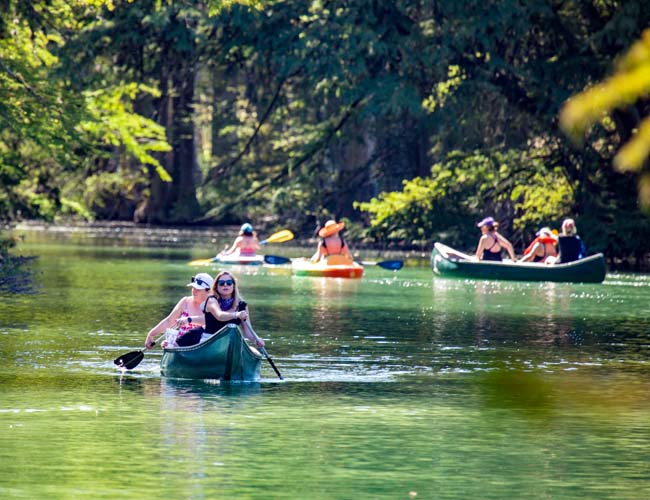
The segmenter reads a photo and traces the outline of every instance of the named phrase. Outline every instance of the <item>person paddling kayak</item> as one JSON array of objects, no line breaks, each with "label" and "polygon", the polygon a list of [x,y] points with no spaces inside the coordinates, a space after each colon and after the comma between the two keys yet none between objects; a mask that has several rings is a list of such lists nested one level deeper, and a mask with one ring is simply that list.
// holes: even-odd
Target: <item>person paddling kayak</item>
[{"label": "person paddling kayak", "polygon": [[256,255],[256,253],[261,247],[256,234],[253,229],[253,226],[249,223],[244,223],[241,227],[238,235],[229,249],[225,250],[219,254],[223,256],[237,254],[235,255],[251,257]]},{"label": "person paddling kayak", "polygon": [[341,255],[351,262],[354,261],[350,253],[347,245],[339,233],[345,228],[345,223],[341,222],[338,223],[334,220],[328,220],[323,227],[319,230],[318,234],[321,239],[318,244],[315,254],[311,257],[311,261],[315,263],[320,261],[329,256],[336,255]]},{"label": "person paddling kayak", "polygon": [[550,228],[544,227],[539,230],[536,234],[536,238],[526,250],[519,262],[533,262],[554,263],[558,254],[557,249],[557,239]]}]

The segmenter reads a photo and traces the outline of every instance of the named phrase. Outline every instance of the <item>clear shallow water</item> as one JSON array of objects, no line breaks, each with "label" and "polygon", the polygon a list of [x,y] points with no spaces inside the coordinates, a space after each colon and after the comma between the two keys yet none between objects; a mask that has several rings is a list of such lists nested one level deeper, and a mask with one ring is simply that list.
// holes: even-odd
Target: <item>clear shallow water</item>
[{"label": "clear shallow water", "polygon": [[[436,279],[428,267],[406,268],[397,273],[369,267],[362,281],[348,281],[292,277],[281,269],[235,270],[251,308],[254,328],[263,337],[286,381],[281,383],[265,363],[260,384],[229,384],[161,379],[159,372],[160,351],[149,351],[137,371],[121,374],[111,363],[117,355],[141,347],[147,330],[166,314],[187,289],[183,286],[197,269],[186,266],[188,260],[209,256],[204,249],[179,245],[172,249],[70,239],[58,235],[28,234],[21,251],[41,255],[35,269],[41,287],[32,295],[1,296],[0,341],[0,496],[10,498],[379,498],[649,498],[650,476],[647,453],[650,443],[650,280],[647,275],[610,274],[603,285],[507,283]],[[275,246],[272,253],[283,254],[284,247]]]}]

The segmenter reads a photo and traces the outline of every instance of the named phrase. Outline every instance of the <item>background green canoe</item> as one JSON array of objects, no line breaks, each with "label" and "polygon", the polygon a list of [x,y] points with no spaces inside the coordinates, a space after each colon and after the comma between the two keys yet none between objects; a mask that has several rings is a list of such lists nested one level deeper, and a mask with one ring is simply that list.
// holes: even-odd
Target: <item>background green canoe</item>
[{"label": "background green canoe", "polygon": [[262,357],[260,353],[246,343],[238,326],[230,324],[220,330],[207,340],[195,346],[171,348],[165,349],[161,361],[161,374],[166,377],[177,378],[202,379],[219,379],[227,381],[255,381],[260,379],[260,368]]},{"label": "background green canoe", "polygon": [[605,279],[606,267],[604,256],[600,253],[573,262],[552,265],[537,263],[514,263],[510,261],[497,262],[470,260],[472,257],[457,251],[440,243],[435,243],[431,258],[432,271],[440,276],[476,279],[531,281],[572,282],[599,283]]}]

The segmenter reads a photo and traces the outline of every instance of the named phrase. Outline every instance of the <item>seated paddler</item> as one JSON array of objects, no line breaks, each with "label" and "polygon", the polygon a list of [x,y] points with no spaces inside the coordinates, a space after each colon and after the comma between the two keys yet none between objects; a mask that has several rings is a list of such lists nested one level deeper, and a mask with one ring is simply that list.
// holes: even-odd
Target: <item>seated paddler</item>
[{"label": "seated paddler", "polygon": [[254,257],[256,253],[261,247],[257,237],[257,235],[253,228],[252,224],[246,222],[241,227],[239,233],[230,248],[229,248],[218,255],[236,255],[248,257]]},{"label": "seated paddler", "polygon": [[586,254],[584,243],[578,235],[574,219],[568,218],[563,221],[561,228],[562,231],[559,237],[559,252],[558,257],[555,263],[565,263],[575,261],[584,258]]},{"label": "seated paddler", "polygon": [[353,259],[348,247],[340,233],[345,228],[345,223],[341,222],[338,223],[334,220],[328,220],[323,227],[319,230],[318,234],[320,238],[315,254],[311,257],[311,261],[315,263],[325,259],[330,256],[339,255],[343,257],[351,264]]},{"label": "seated paddler", "polygon": [[523,256],[520,260],[520,262],[538,262],[550,264],[555,262],[557,255],[557,246],[558,240],[549,227],[543,227],[536,233],[536,237],[531,243],[525,251]]},{"label": "seated paddler", "polygon": [[214,279],[210,293],[203,305],[204,321],[204,326],[193,329],[188,332],[178,341],[178,345],[182,347],[196,344],[209,338],[227,324],[233,324],[240,325],[245,337],[259,347],[264,347],[265,341],[255,333],[252,327],[249,310],[238,289],[237,281],[233,274],[227,271],[221,271]]},{"label": "seated paddler", "polygon": [[515,256],[513,247],[511,243],[496,230],[498,226],[493,217],[486,217],[476,225],[480,228],[482,235],[479,240],[475,256],[478,260],[493,261],[502,261],[501,253],[504,248],[514,262]]}]

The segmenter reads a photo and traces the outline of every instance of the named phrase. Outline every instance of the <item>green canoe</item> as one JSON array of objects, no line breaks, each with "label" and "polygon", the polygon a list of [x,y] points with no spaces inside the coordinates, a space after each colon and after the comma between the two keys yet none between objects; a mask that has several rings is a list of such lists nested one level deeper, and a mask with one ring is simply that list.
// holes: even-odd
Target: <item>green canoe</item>
[{"label": "green canoe", "polygon": [[604,256],[600,253],[572,262],[552,265],[540,263],[517,263],[510,261],[497,262],[487,261],[478,261],[473,257],[453,249],[440,243],[435,243],[431,256],[431,263],[433,272],[441,276],[475,279],[566,282],[600,283],[605,279],[606,267]]},{"label": "green canoe", "polygon": [[226,381],[256,381],[260,379],[261,354],[246,343],[238,325],[228,324],[205,341],[189,347],[178,347],[164,349],[161,361],[161,374],[166,377],[196,379],[218,379]]}]

